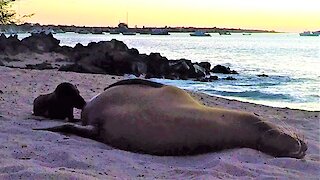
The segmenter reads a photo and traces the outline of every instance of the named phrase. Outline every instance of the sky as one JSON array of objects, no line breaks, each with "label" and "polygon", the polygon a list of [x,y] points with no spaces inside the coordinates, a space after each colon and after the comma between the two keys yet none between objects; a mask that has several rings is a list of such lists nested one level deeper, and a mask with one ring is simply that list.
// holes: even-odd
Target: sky
[{"label": "sky", "polygon": [[92,26],[117,26],[119,22],[127,22],[127,13],[129,27],[155,26],[158,27],[168,26],[177,27],[221,27],[251,29],[272,30],[288,32],[299,32],[307,30],[315,31],[320,29],[320,0],[21,0],[15,2],[14,8],[20,15],[34,13],[35,15],[27,20],[28,22],[44,24]]}]

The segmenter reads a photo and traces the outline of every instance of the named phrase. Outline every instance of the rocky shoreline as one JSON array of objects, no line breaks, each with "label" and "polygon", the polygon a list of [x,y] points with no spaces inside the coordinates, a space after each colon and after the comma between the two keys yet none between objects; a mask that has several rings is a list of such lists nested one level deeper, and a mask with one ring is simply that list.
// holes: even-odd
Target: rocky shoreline
[{"label": "rocky shoreline", "polygon": [[[208,62],[195,63],[190,60],[186,59],[170,60],[165,57],[160,55],[160,53],[140,54],[138,50],[134,48],[129,48],[122,42],[114,39],[110,41],[92,42],[85,46],[78,44],[74,47],[62,46],[59,45],[60,41],[54,38],[52,34],[39,33],[41,34],[33,34],[29,37],[19,40],[16,35],[7,37],[3,34],[0,37],[0,62],[0,66],[15,68],[36,69],[40,70],[49,69],[57,69],[60,71],[67,71],[83,73],[119,75],[132,74],[138,77],[153,78],[178,79],[185,80],[189,79],[206,82],[214,81],[220,79],[216,76],[209,75],[210,73],[237,74],[237,72],[227,67],[220,65],[211,68],[211,64]],[[229,76],[228,80],[235,80]]]}]

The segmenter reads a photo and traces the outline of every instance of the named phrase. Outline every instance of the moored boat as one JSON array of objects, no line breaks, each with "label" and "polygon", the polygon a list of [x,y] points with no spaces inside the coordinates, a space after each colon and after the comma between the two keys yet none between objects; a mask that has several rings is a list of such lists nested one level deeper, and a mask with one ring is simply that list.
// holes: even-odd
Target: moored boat
[{"label": "moored boat", "polygon": [[129,31],[125,32],[122,32],[123,35],[136,35],[136,33],[134,32]]},{"label": "moored boat", "polygon": [[299,33],[300,36],[319,36],[319,34],[314,32],[306,31],[302,33]]},{"label": "moored boat", "polygon": [[231,35],[231,33],[227,31],[221,31],[220,30],[219,35]]},{"label": "moored boat", "polygon": [[151,34],[152,35],[170,35],[168,31],[164,29],[152,29]]},{"label": "moored boat", "polygon": [[190,34],[190,36],[195,36],[206,37],[211,36],[211,35],[203,31],[195,31],[195,32]]}]

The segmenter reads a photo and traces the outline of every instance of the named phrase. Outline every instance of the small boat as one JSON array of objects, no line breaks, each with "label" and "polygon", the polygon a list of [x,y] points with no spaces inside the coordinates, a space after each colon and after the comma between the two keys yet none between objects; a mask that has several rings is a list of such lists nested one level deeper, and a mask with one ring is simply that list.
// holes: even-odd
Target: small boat
[{"label": "small boat", "polygon": [[195,32],[190,34],[190,36],[196,36],[205,37],[212,36],[210,34],[206,33],[203,31],[195,31]]},{"label": "small boat", "polygon": [[231,35],[231,33],[227,31],[226,32],[222,31],[221,32],[220,30],[219,35]]},{"label": "small boat", "polygon": [[125,32],[122,32],[123,35],[136,35],[136,33],[134,32],[129,31]]},{"label": "small boat", "polygon": [[251,33],[244,33],[241,35],[251,35]]},{"label": "small boat", "polygon": [[299,33],[300,36],[319,36],[319,34],[314,32],[306,31],[302,33]]},{"label": "small boat", "polygon": [[151,34],[152,35],[170,35],[168,31],[164,29],[152,29]]}]

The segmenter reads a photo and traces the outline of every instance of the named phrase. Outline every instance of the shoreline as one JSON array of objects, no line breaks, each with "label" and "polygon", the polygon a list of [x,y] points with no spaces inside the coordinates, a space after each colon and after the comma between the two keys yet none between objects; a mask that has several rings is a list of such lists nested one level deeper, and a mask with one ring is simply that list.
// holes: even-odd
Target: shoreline
[{"label": "shoreline", "polygon": [[[57,36],[53,37],[49,35],[37,35],[37,36],[23,39],[19,41],[13,38],[7,38],[4,44],[4,53],[8,53],[8,55],[0,55],[0,60],[5,67],[26,66],[27,69],[48,69],[57,68],[63,71],[85,72],[107,74],[115,74],[119,75],[128,74],[142,75],[148,78],[163,78],[177,80],[182,79],[186,79],[198,81],[194,86],[186,80],[178,84],[190,86],[188,89],[193,89],[218,96],[221,96],[226,98],[278,107],[307,110],[312,111],[319,111],[318,102],[318,95],[316,91],[309,90],[318,86],[313,73],[310,79],[304,82],[304,77],[296,76],[292,71],[292,74],[279,74],[279,68],[276,69],[278,73],[273,74],[271,69],[254,73],[245,73],[250,67],[239,65],[239,62],[223,64],[220,60],[214,61],[207,59],[202,60],[200,55],[198,60],[192,54],[185,55],[192,60],[187,60],[183,58],[177,59],[172,55],[170,59],[158,53],[150,53],[145,51],[144,47],[126,46],[129,42],[111,40],[107,39],[105,43],[102,39],[89,43],[85,46],[78,44],[74,47],[70,46],[63,46],[65,39]],[[227,75],[213,72],[216,66],[221,64],[227,66],[225,68]],[[287,85],[292,86],[294,89],[287,91]],[[306,84],[300,92],[300,87],[300,83]],[[254,69],[261,69],[259,63]],[[91,36],[85,41],[77,41],[81,43],[90,40]],[[116,48],[110,48],[110,46],[119,46]],[[159,52],[166,52],[162,48]],[[151,52],[157,52],[154,48]],[[198,83],[202,86],[198,89]],[[237,69],[231,70],[232,66]],[[201,83],[203,82],[214,82],[212,83]],[[10,42],[17,41],[17,42],[10,44]],[[138,48],[142,53],[133,47]],[[105,57],[105,52],[109,55]],[[268,90],[269,87],[275,89]],[[25,51],[26,48],[30,50]]]},{"label": "shoreline", "polygon": [[[109,85],[125,77],[119,76],[96,74],[87,74],[71,72],[63,72],[55,70],[38,70],[16,69],[5,67],[0,67],[0,108],[0,144],[0,162],[0,179],[7,179],[93,179],[117,179],[143,178],[152,179],[166,179],[170,178],[179,179],[188,179],[195,178],[204,179],[223,178],[234,179],[263,178],[318,179],[320,170],[320,133],[319,112],[314,112],[272,107],[222,98],[201,93],[188,92],[195,98],[206,105],[221,108],[226,108],[240,110],[258,114],[268,121],[296,133],[307,141],[309,147],[305,158],[300,160],[292,158],[275,158],[252,149],[240,148],[227,150],[192,156],[177,157],[173,156],[155,156],[122,151],[90,139],[44,131],[34,131],[33,128],[43,128],[63,124],[65,121],[51,120],[31,115],[33,101],[38,95],[52,92],[60,82],[71,82],[77,86],[83,98],[87,101],[100,92]],[[75,118],[81,117],[78,109],[75,113]]]}]

